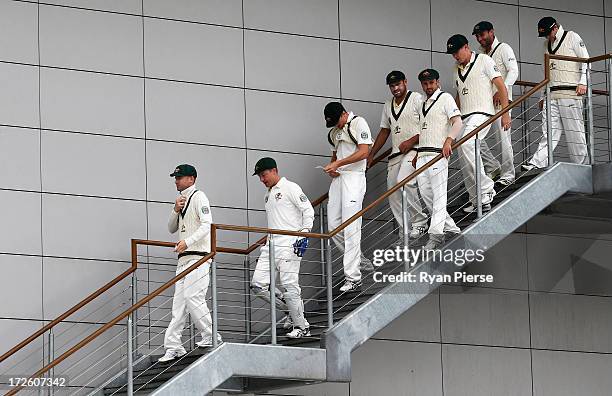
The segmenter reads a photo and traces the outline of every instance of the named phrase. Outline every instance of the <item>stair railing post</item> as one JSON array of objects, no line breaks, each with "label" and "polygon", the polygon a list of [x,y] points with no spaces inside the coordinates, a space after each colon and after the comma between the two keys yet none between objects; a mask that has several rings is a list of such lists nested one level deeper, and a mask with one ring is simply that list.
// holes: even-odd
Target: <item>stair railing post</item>
[{"label": "stair railing post", "polygon": [[586,103],[587,115],[588,137],[588,145],[590,160],[590,164],[593,165],[595,164],[595,152],[594,147],[595,143],[594,134],[593,115],[592,88],[592,76],[591,63],[589,62],[586,67],[587,91]]},{"label": "stair railing post", "polygon": [[[325,241],[322,237],[320,240],[320,249],[321,271],[321,286],[325,286],[326,282],[326,264],[325,260],[326,256],[325,249]],[[324,220],[325,212],[324,206],[322,203],[319,207],[319,214],[320,232],[323,233],[325,228],[325,218]]]},{"label": "stair railing post", "polygon": [[547,148],[548,152],[548,167],[550,168],[554,164],[553,153],[552,125],[551,108],[551,96],[550,83],[546,85],[545,97],[546,119]]},{"label": "stair railing post", "polygon": [[476,200],[477,218],[482,218],[482,192],[481,167],[481,163],[480,140],[477,133],[474,140],[475,148],[475,162],[474,160],[475,168],[474,172],[475,174],[476,196]]},{"label": "stair railing post", "polygon": [[[408,200],[407,196],[406,185],[401,187],[401,196],[402,220],[403,240],[403,244],[406,249],[409,249],[409,241],[411,222],[409,217],[408,208]],[[409,261],[405,259],[405,271],[408,272],[410,268],[409,267]]]},{"label": "stair railing post", "polygon": [[217,284],[217,273],[216,260],[212,259],[210,263],[211,287],[212,313],[212,344],[213,348],[217,348],[218,344],[218,307]]},{"label": "stair railing post", "polygon": [[269,234],[268,237],[269,254],[270,284],[270,304],[271,336],[271,344],[276,346],[277,342],[276,321],[276,272],[275,249],[275,245],[274,241],[273,234]]}]

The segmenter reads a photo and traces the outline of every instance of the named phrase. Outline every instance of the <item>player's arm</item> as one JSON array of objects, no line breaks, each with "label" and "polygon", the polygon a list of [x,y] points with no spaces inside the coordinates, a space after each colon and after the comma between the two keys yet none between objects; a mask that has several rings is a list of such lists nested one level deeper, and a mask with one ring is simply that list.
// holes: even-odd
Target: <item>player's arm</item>
[{"label": "player's arm", "polygon": [[183,241],[180,241],[177,245],[175,249],[178,253],[181,253],[197,242],[201,241],[201,240],[211,233],[210,232],[212,222],[212,218],[209,201],[202,192],[196,192],[197,195],[193,197],[192,202],[195,206],[196,212],[199,219],[200,225],[194,233]]},{"label": "player's arm", "polygon": [[[589,55],[583,40],[581,38],[577,33],[573,33],[572,47],[577,57],[584,58],[589,58]],[[576,89],[576,93],[579,95],[584,95],[587,90],[586,83],[587,85],[586,76],[586,72],[587,64],[582,62],[581,67],[581,75],[579,83]]]},{"label": "player's arm", "polygon": [[297,228],[302,232],[310,232],[313,226],[314,220],[314,209],[310,201],[301,188],[297,185],[292,189],[289,197],[291,201],[298,209],[302,215],[302,219],[301,224],[299,224]]},{"label": "player's arm", "polygon": [[373,160],[376,155],[385,144],[390,134],[390,128],[381,128],[377,136],[368,156],[368,168],[370,167]]},{"label": "player's arm", "polygon": [[[506,86],[501,76],[497,76],[492,81],[496,87],[500,96],[500,100],[502,108],[508,107],[508,95]],[[508,112],[504,112],[502,115],[502,119],[501,123],[504,130],[508,130],[511,125],[511,121],[510,116]]]}]

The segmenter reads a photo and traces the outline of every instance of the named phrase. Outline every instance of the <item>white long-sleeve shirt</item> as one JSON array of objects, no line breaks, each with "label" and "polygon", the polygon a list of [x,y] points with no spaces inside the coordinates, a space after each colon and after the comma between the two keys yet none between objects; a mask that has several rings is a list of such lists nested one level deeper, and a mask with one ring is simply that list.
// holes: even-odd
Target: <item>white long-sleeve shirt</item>
[{"label": "white long-sleeve shirt", "polygon": [[173,210],[170,215],[168,223],[168,231],[173,234],[179,231],[179,240],[184,240],[187,246],[187,251],[206,252],[211,252],[210,232],[212,221],[212,217],[209,200],[204,192],[197,190],[197,187],[194,185],[180,192],[180,195],[186,198],[185,208],[184,206],[182,213],[178,213]]},{"label": "white long-sleeve shirt", "polygon": [[314,210],[308,198],[303,192],[299,185],[282,177],[275,186],[269,189],[265,196],[265,206],[269,228],[274,229],[309,232],[312,228],[314,220]]}]

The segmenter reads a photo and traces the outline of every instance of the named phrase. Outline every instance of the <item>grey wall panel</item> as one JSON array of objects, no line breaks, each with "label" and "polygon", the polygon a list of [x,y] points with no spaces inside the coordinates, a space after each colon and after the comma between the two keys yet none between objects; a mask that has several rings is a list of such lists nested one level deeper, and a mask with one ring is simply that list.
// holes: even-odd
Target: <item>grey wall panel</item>
[{"label": "grey wall panel", "polygon": [[495,282],[486,284],[480,283],[476,285],[481,286],[488,286],[498,288],[505,288],[519,290],[528,290],[527,249],[526,237],[520,234],[511,234],[505,239],[490,250],[484,253],[485,259],[482,263],[474,262],[468,267],[464,269],[467,273],[474,274],[492,274]]},{"label": "grey wall panel", "polygon": [[245,147],[243,90],[239,89],[203,85],[154,80],[146,80],[146,98],[147,138],[186,142],[225,145],[237,147]]},{"label": "grey wall panel", "polygon": [[106,260],[130,260],[130,238],[139,238],[146,233],[146,224],[145,203],[111,199],[68,196],[45,194],[43,198],[43,232],[44,254],[48,256],[91,258]]},{"label": "grey wall panel", "polygon": [[502,346],[529,347],[530,343],[529,330],[529,310],[527,294],[522,292],[481,288],[466,288],[454,286],[442,286],[441,291],[442,342]]},{"label": "grey wall panel", "polygon": [[248,155],[247,164],[249,197],[248,208],[264,209],[264,197],[266,190],[265,186],[260,182],[257,176],[251,176],[256,162],[263,157],[269,156],[275,159],[279,168],[279,173],[283,176],[299,185],[311,201],[317,198],[329,190],[330,177],[325,174],[321,169],[316,169],[315,166],[323,166],[329,163],[328,159],[323,157],[294,154],[274,153],[249,150]]},{"label": "grey wall panel", "polygon": [[175,0],[171,2],[164,0],[143,0],[144,15],[165,18],[169,18],[189,21],[209,23],[242,27],[242,0]]},{"label": "grey wall panel", "polygon": [[[43,261],[43,299],[45,319],[51,321],[129,268],[130,264],[126,263],[91,260],[62,259],[45,257]],[[129,287],[130,277],[115,286],[88,304],[67,319],[73,321],[83,321],[99,323],[106,323],[124,310],[129,302],[131,294]]]},{"label": "grey wall panel", "polygon": [[[366,102],[347,100],[343,100],[343,103],[348,112],[352,112],[357,115],[365,118],[370,129],[373,139],[375,139],[380,129],[380,124],[383,107],[383,103],[376,103]],[[380,102],[385,98],[381,98]],[[390,143],[390,138],[387,143]]]},{"label": "grey wall panel", "polygon": [[520,0],[521,6],[533,7],[546,9],[549,14],[553,16],[556,14],[556,11],[564,11],[585,14],[589,14],[603,16],[604,14],[604,1],[594,0],[590,0],[581,2],[577,2],[570,0]]},{"label": "grey wall panel", "polygon": [[137,137],[144,137],[143,88],[143,79],[137,78],[44,68],[41,72],[41,116],[43,128],[90,132],[102,134]]},{"label": "grey wall panel", "polygon": [[[142,46],[142,19],[136,16],[132,16],[43,5],[40,8],[40,64],[65,67],[137,75],[143,75]],[[112,25],[112,29],[107,28]]]},{"label": "grey wall panel", "polygon": [[[468,38],[472,50],[476,51],[479,45],[474,36],[471,35],[474,25],[482,20],[488,20],[494,25],[496,34],[502,42],[507,42],[514,50],[517,57],[519,52],[518,21],[518,8],[512,5],[500,4],[496,2],[486,2],[471,0],[461,0],[457,1],[447,0],[431,0],[433,13],[431,17],[433,50],[445,53],[448,38],[455,34],[462,34]],[[464,12],[457,12],[457,10],[464,10]]]},{"label": "grey wall panel", "polygon": [[533,235],[528,238],[528,247],[530,267],[530,288],[537,291],[574,293],[579,294],[612,295],[612,264],[609,258],[609,254],[612,248],[612,241],[588,239],[580,236],[572,237],[559,237],[540,235]]},{"label": "grey wall panel", "polygon": [[338,38],[338,0],[313,0],[306,2],[295,0],[251,0],[244,2],[244,22],[246,28],[250,28],[308,35],[334,38]]},{"label": "grey wall panel", "polygon": [[[43,343],[42,338],[39,338],[3,363],[2,370],[8,375],[17,375],[30,374],[41,367],[43,360],[42,349]],[[41,321],[22,320],[0,319],[0,327],[2,330],[2,337],[0,337],[0,351],[4,353],[26,338],[44,325]]]},{"label": "grey wall panel", "polygon": [[578,14],[571,14],[563,12],[552,12],[547,10],[533,9],[521,9],[519,21],[520,25],[520,35],[521,49],[519,57],[524,62],[533,62],[539,64],[543,63],[544,39],[537,36],[537,23],[541,17],[552,16],[567,30],[573,30],[580,35],[584,41],[590,56],[594,56],[605,53],[604,39],[604,26],[602,18],[598,17]]},{"label": "grey wall panel", "polygon": [[[0,300],[6,302],[0,306],[0,317],[11,318],[19,318],[42,319],[42,272],[42,259],[39,257],[28,256],[8,255],[0,254],[0,270],[1,276],[5,281],[0,289]],[[19,301],[18,305],[9,303],[12,301]],[[29,286],[24,289],[24,282]],[[6,335],[2,331],[2,339]]]},{"label": "grey wall panel", "polygon": [[[42,170],[43,190],[52,192],[136,199],[146,199],[145,172],[145,143],[141,140],[58,132],[44,131],[42,138]],[[68,148],[71,153],[70,157],[65,154]]]},{"label": "grey wall panel", "polygon": [[439,294],[436,292],[431,294],[422,300],[416,305],[374,336],[375,339],[381,339],[411,341],[417,341],[440,342],[440,323]]},{"label": "grey wall panel", "polygon": [[329,129],[325,127],[325,121],[323,115],[323,110],[329,99],[315,97],[268,92],[254,91],[248,90],[246,94],[247,124],[247,141],[249,148],[265,150],[269,150],[315,154],[327,156],[331,154],[330,147],[326,135]]},{"label": "grey wall panel", "polygon": [[141,0],[45,0],[44,3],[54,4],[67,6],[108,11],[133,14],[141,14],[142,10],[141,4]]},{"label": "grey wall panel", "polygon": [[245,150],[195,145],[152,141],[147,143],[147,171],[148,199],[156,201],[173,202],[176,198],[176,189],[173,178],[168,177],[178,164],[188,163],[196,167],[198,171],[198,178],[197,185],[205,191],[212,206],[246,208],[245,163]]},{"label": "grey wall panel", "polygon": [[407,2],[400,0],[386,0],[375,2],[364,0],[340,0],[340,30],[342,39],[364,42],[385,44],[422,49],[430,49],[430,29],[429,18],[430,8],[428,2]]},{"label": "grey wall panel", "polygon": [[0,37],[0,59],[4,61],[9,61],[29,63],[38,63],[38,12],[36,4],[19,2],[8,0],[4,0],[0,2],[0,26],[2,26],[2,33]]},{"label": "grey wall panel", "polygon": [[[410,395],[426,395],[431,396],[442,395],[442,376],[440,364],[440,345],[436,344],[410,343],[406,342],[371,340],[352,353],[352,379],[350,392],[351,396],[369,396],[378,394],[391,395],[405,394],[406,390],[410,390]],[[385,367],[384,371],[375,369]]]},{"label": "grey wall panel", "polygon": [[40,190],[40,141],[39,130],[18,128],[0,127],[0,186],[7,188],[31,190]]},{"label": "grey wall panel", "polygon": [[243,86],[243,72],[242,33],[240,29],[145,18],[145,72],[147,76],[170,79],[235,86]]},{"label": "grey wall panel", "polygon": [[0,73],[3,77],[2,90],[0,90],[0,119],[4,125],[35,127],[39,127],[39,102],[38,98],[39,90],[39,82],[38,67],[4,63],[0,63]]},{"label": "grey wall panel", "polygon": [[447,54],[438,53],[434,53],[432,56],[432,67],[438,71],[440,75],[440,82],[442,90],[449,93],[454,96],[456,95],[456,86],[455,84],[456,68],[455,69],[456,62],[452,56]]},{"label": "grey wall panel", "polygon": [[533,382],[534,396],[572,396],[576,395],[605,396],[609,395],[609,391],[612,387],[611,369],[612,365],[612,355],[594,354],[534,350],[533,355]]},{"label": "grey wall panel", "polygon": [[7,253],[32,254],[37,255],[41,254],[41,238],[40,234],[41,226],[41,207],[40,194],[14,191],[4,191],[0,190],[0,201],[2,204],[0,207],[0,216],[3,220],[0,230],[0,252]]},{"label": "grey wall panel", "polygon": [[443,345],[442,350],[444,377],[444,396],[503,396],[507,395],[520,396],[531,396],[530,351],[521,349],[480,347],[474,346],[452,345]]},{"label": "grey wall panel", "polygon": [[421,70],[430,67],[430,53],[425,51],[385,47],[367,44],[342,42],[341,46],[342,62],[342,93],[344,98],[357,99],[381,102],[391,97],[388,87],[385,83],[385,77],[392,70],[402,70],[407,77],[409,89],[419,91],[421,87],[416,77]]},{"label": "grey wall panel", "polygon": [[612,349],[612,337],[609,330],[612,325],[612,317],[609,313],[612,305],[610,298],[602,297],[572,295],[533,293],[530,300],[531,314],[532,340],[533,346],[537,348],[603,352],[610,353]]},{"label": "grey wall panel", "polygon": [[[245,31],[245,65],[246,87],[251,88],[302,93],[332,97],[339,97],[339,63],[338,44],[337,40],[331,40],[253,31]],[[318,60],[315,68],[312,63],[313,59]]]}]

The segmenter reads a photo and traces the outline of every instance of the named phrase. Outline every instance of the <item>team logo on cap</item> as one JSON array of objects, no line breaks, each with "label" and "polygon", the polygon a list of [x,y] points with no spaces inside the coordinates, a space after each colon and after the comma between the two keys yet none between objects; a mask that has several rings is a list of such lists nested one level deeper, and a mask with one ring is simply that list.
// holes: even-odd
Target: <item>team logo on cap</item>
[{"label": "team logo on cap", "polygon": [[180,168],[177,167],[174,172],[177,173],[181,172],[180,171]]},{"label": "team logo on cap", "polygon": [[430,75],[429,71],[425,71],[421,74],[424,76],[429,76]]},{"label": "team logo on cap", "polygon": [[447,45],[447,49],[448,47],[449,49],[453,47],[453,44],[452,43],[448,43]]}]

